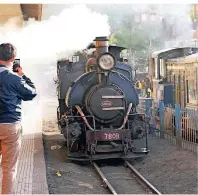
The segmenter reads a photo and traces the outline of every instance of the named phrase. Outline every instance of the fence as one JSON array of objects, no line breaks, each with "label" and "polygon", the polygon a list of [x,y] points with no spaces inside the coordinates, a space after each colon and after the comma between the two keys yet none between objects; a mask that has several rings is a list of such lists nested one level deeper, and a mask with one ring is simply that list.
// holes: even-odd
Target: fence
[{"label": "fence", "polygon": [[198,152],[197,148],[198,144],[198,110],[185,108],[183,109],[180,108],[180,105],[177,104],[173,106],[164,106],[163,102],[160,102],[159,105],[154,103],[151,99],[147,98],[141,98],[140,103],[138,107],[138,112],[145,113],[147,117],[149,120],[150,125],[150,129],[149,133],[159,138],[164,138],[170,140],[172,143],[182,147],[183,148],[191,151],[196,153]]}]

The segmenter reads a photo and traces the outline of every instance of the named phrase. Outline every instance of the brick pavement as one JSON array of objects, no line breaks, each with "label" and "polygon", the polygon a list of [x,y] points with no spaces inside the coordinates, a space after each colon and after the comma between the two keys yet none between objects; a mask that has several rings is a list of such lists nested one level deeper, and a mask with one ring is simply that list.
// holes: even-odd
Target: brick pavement
[{"label": "brick pavement", "polygon": [[[42,117],[37,113],[42,113],[38,111],[40,110],[34,108],[34,113],[29,114],[24,120],[23,128],[22,145],[20,156],[18,167],[17,182],[17,194],[49,194],[48,189],[46,177],[46,169],[45,164],[43,144],[42,137]],[[29,108],[30,108],[35,105],[33,103]],[[0,170],[0,176],[2,179],[2,175]],[[36,120],[32,120],[33,117]]]},{"label": "brick pavement", "polygon": [[42,133],[35,133],[37,134],[28,135],[24,135],[23,137],[22,144],[22,148],[19,163],[17,179],[17,194],[48,194],[48,189],[46,177],[46,172],[44,155],[42,139]]}]

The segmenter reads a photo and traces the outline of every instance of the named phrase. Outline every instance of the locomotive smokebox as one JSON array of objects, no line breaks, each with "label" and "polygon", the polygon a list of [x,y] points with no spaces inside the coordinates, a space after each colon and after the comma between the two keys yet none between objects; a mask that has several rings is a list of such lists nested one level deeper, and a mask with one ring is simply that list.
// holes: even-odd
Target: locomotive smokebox
[{"label": "locomotive smokebox", "polygon": [[97,37],[93,40],[95,41],[95,45],[96,49],[97,57],[101,54],[107,52],[108,52],[109,43],[109,39],[106,37]]}]

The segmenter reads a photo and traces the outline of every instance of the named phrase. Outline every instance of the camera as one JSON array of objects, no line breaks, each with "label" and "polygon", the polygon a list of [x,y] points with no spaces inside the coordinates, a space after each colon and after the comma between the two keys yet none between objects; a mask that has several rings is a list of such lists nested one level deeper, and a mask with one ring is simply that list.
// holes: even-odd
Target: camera
[{"label": "camera", "polygon": [[13,64],[13,72],[18,72],[17,68],[20,67],[20,59],[15,59],[14,63]]}]

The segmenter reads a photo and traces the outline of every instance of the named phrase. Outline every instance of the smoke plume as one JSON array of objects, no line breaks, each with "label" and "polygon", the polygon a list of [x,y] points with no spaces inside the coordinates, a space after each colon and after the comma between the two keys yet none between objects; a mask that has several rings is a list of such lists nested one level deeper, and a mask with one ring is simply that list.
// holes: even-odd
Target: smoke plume
[{"label": "smoke plume", "polygon": [[[38,93],[37,98],[32,102],[23,103],[25,107],[24,114],[24,126],[30,127],[33,122],[41,116],[41,103],[51,96],[56,93],[56,87],[53,78],[56,77],[56,64],[58,59],[67,58],[75,51],[83,49],[97,36],[108,36],[110,32],[110,29],[107,16],[99,14],[90,10],[84,5],[69,5],[59,12],[56,12],[54,16],[52,12],[57,10],[55,9],[48,10],[46,6],[44,11],[47,11],[48,18],[40,22],[30,19],[25,25],[24,29],[16,29],[14,23],[15,20],[10,20],[9,24],[1,25],[0,42],[10,42],[17,47],[18,54],[17,58],[21,58],[21,65],[26,75],[32,79],[36,86]],[[13,21],[13,29],[11,26]]]}]

